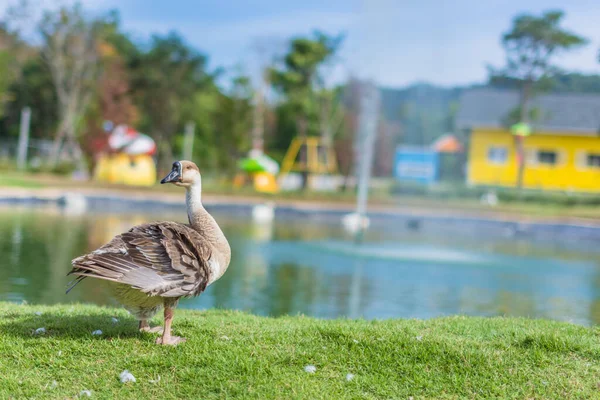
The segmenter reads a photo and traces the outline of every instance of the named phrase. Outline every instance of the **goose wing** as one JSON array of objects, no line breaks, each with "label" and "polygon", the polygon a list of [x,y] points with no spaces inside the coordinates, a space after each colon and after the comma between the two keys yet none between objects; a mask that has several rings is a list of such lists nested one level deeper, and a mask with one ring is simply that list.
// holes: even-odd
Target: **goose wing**
[{"label": "goose wing", "polygon": [[170,297],[195,296],[204,291],[210,279],[211,272],[209,262],[212,255],[212,248],[200,234],[187,225],[170,222],[159,222],[135,226],[129,231],[115,237],[108,243],[97,250],[72,261],[73,269],[68,273],[78,277],[70,289],[86,277],[93,277],[125,284],[153,296]]}]

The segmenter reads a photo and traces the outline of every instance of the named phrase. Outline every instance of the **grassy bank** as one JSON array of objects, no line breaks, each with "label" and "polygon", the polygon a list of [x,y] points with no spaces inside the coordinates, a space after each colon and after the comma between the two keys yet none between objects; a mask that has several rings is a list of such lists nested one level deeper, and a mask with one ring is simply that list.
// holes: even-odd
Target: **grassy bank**
[{"label": "grassy bank", "polygon": [[[369,193],[369,206],[371,211],[386,209],[399,209],[406,208],[424,210],[443,210],[448,213],[455,212],[464,212],[482,216],[499,215],[517,218],[522,216],[544,218],[585,218],[591,221],[600,220],[600,210],[599,206],[581,205],[551,204],[541,205],[535,202],[513,202],[500,204],[494,208],[480,203],[479,198],[439,197],[416,194],[393,195],[390,191],[380,190]],[[34,174],[5,171],[0,174],[0,188],[49,189],[56,188],[66,190],[88,189],[127,192],[138,194],[164,192],[180,192],[179,188],[156,184],[151,187],[137,187],[94,182],[75,181],[63,176],[40,173]],[[356,202],[355,192],[349,191],[344,193],[336,192],[293,191],[279,193],[274,197],[279,204],[294,203],[310,203],[334,207],[354,207]],[[206,196],[229,197],[254,201],[271,200],[274,196],[257,193],[250,188],[234,189],[231,185],[205,178],[203,191]]]},{"label": "grassy bank", "polygon": [[[369,206],[371,210],[396,209],[443,210],[447,213],[462,212],[481,216],[500,215],[504,217],[518,218],[523,217],[574,219],[584,218],[592,222],[600,222],[600,196],[586,194],[544,193],[529,191],[517,195],[514,190],[506,189],[497,192],[501,202],[497,206],[491,207],[480,202],[480,194],[486,191],[481,188],[465,188],[450,186],[439,186],[423,191],[425,187],[403,186],[401,191],[396,186],[391,189],[372,190],[369,196]],[[151,193],[180,192],[179,188],[157,184],[151,187],[136,187],[89,181],[77,181],[56,174],[4,171],[0,173],[0,189],[5,188],[79,190],[81,189],[106,190],[138,194]],[[251,188],[234,189],[231,184],[208,177],[203,181],[203,193],[208,196],[229,197],[251,201],[261,201],[274,198],[279,204],[292,203],[310,203],[334,207],[354,207],[356,200],[354,191],[334,192],[297,191],[279,193],[274,197],[270,195],[257,193]]]},{"label": "grassy bank", "polygon": [[[329,321],[300,317],[267,318],[229,311],[177,311],[174,333],[188,337],[188,342],[174,348],[154,345],[154,335],[137,333],[134,321],[123,310],[83,306],[22,306],[0,302],[0,398],[73,398],[88,389],[94,398],[232,398],[281,399],[388,398],[401,399],[416,398],[600,398],[600,330],[550,321],[501,318],[490,319],[457,317],[428,320],[391,320],[383,321],[337,320]],[[121,384],[119,374],[128,369],[137,381]],[[316,366],[316,373],[304,372],[307,365]],[[43,327],[47,332],[35,335],[35,330]],[[100,329],[103,335],[93,336],[91,332]]]}]

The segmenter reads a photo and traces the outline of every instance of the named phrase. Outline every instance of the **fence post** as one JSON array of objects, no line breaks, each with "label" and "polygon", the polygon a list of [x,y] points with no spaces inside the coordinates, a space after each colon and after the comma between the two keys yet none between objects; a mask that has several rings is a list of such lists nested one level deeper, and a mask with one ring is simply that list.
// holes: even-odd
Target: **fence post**
[{"label": "fence post", "polygon": [[18,145],[17,164],[18,170],[23,170],[26,168],[27,160],[27,154],[29,138],[30,123],[31,111],[30,107],[24,107],[21,112],[20,127],[19,140]]},{"label": "fence post", "polygon": [[194,122],[189,122],[185,125],[184,142],[183,155],[183,159],[191,161],[193,154],[193,150],[194,134],[195,126]]}]

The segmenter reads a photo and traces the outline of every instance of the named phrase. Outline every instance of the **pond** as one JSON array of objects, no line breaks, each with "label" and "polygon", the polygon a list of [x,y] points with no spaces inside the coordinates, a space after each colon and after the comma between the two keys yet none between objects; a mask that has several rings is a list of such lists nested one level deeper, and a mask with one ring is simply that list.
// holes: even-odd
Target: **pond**
[{"label": "pond", "polygon": [[[278,218],[271,224],[257,224],[247,216],[213,213],[229,239],[232,249],[232,262],[226,274],[198,298],[182,300],[180,307],[201,309],[214,307],[243,310],[262,315],[302,314],[324,318],[346,317],[379,318],[426,318],[456,314],[489,316],[504,315],[549,318],[589,325],[600,323],[600,253],[585,246],[571,249],[547,242],[535,242],[500,236],[418,229],[377,224],[370,229],[362,245],[355,245],[337,222],[318,218]],[[185,212],[177,210],[158,213],[89,212],[83,215],[68,215],[57,207],[33,207],[1,206],[0,214],[0,300],[45,304],[81,302],[109,305],[115,304],[103,286],[90,278],[65,295],[71,259],[96,248],[135,224],[157,220],[184,221]]]}]

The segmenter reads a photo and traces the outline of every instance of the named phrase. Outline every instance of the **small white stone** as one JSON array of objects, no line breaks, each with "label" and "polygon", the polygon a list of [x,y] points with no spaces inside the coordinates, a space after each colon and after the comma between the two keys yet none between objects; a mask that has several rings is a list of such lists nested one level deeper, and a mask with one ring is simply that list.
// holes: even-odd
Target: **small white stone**
[{"label": "small white stone", "polygon": [[42,313],[38,311],[36,312],[35,313],[36,316],[41,316],[42,314]]},{"label": "small white stone", "polygon": [[359,341],[355,339],[352,341],[357,344],[359,343]]},{"label": "small white stone", "polygon": [[46,329],[43,327],[39,328],[37,328],[34,332],[34,334],[38,335],[43,334],[47,333],[46,332]]},{"label": "small white stone", "polygon": [[351,373],[348,373],[346,376],[346,381],[350,381],[354,379],[355,375]]},{"label": "small white stone", "polygon": [[304,367],[304,371],[308,373],[315,373],[317,369],[314,365],[308,365]]},{"label": "small white stone", "polygon": [[416,336],[415,340],[416,339],[418,341],[422,341],[423,336],[419,335],[421,336]]},{"label": "small white stone", "polygon": [[60,357],[61,355],[62,357],[62,351],[58,351],[57,355]]},{"label": "small white stone", "polygon": [[101,335],[104,333],[100,330],[96,330],[92,332],[92,335],[97,336]]},{"label": "small white stone", "polygon": [[124,370],[120,375],[120,381],[123,383],[132,382],[136,382],[136,379],[128,370]]},{"label": "small white stone", "polygon": [[111,318],[113,324],[115,324],[119,322],[119,320],[117,318],[113,317],[112,316],[112,320]]},{"label": "small white stone", "polygon": [[79,395],[79,397],[91,397],[92,393],[90,390],[82,390]]},{"label": "small white stone", "polygon": [[224,335],[220,337],[222,340],[226,340],[227,341],[231,340],[228,336]]}]

